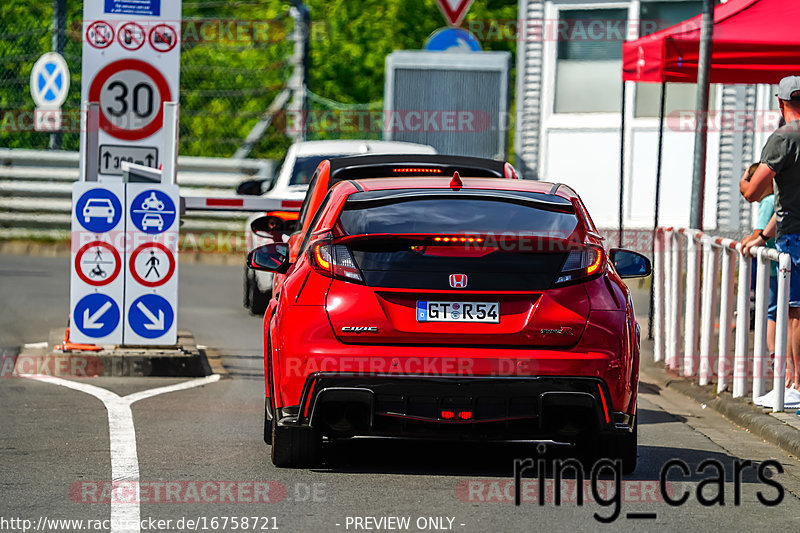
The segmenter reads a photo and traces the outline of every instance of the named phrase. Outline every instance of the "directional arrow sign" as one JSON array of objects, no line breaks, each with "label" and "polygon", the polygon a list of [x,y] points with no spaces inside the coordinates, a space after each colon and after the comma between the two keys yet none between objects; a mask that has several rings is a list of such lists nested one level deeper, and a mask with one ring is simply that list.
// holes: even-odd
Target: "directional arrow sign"
[{"label": "directional arrow sign", "polygon": [[90,311],[87,307],[84,311],[83,329],[94,329],[98,330],[105,327],[104,323],[98,322],[98,319],[104,315],[112,306],[112,301],[106,301],[97,311],[90,315]]},{"label": "directional arrow sign", "polygon": [[163,310],[159,309],[158,312],[158,319],[141,301],[137,303],[137,308],[142,311],[148,320],[150,320],[150,323],[143,323],[145,329],[152,330],[163,331],[165,328],[164,318],[164,314]]},{"label": "directional arrow sign", "polygon": [[100,148],[100,173],[110,175],[122,175],[122,163],[127,161],[133,163],[155,168],[158,160],[158,150],[156,147],[140,146],[108,145],[102,145]]},{"label": "directional arrow sign", "polygon": [[83,334],[94,339],[100,339],[108,336],[116,330],[120,322],[120,310],[116,303],[107,295],[100,293],[95,293],[86,296],[77,302],[73,314],[73,320],[76,328]]},{"label": "directional arrow sign", "polygon": [[[171,329],[174,323],[174,312],[169,301],[161,296],[154,294],[146,294],[136,299],[129,310],[128,315],[128,322],[134,334],[144,339],[157,339],[166,335]],[[127,332],[125,342],[129,344],[135,339],[130,339]]]}]

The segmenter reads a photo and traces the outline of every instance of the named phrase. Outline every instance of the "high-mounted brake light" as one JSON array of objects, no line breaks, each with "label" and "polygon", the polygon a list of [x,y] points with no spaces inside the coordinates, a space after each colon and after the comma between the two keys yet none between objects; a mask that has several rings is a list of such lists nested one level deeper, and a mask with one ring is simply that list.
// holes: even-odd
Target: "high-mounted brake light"
[{"label": "high-mounted brake light", "polygon": [[400,167],[398,168],[394,168],[393,172],[397,174],[407,174],[411,173],[428,174],[441,174],[442,170],[438,168],[409,167]]},{"label": "high-mounted brake light", "polygon": [[601,246],[592,244],[585,244],[581,248],[570,251],[565,261],[560,274],[555,283],[557,285],[567,284],[597,275],[603,272],[603,267],[605,263],[605,252]]},{"label": "high-mounted brake light", "polygon": [[484,242],[484,238],[478,237],[452,236],[448,236],[444,237],[433,237],[434,242],[452,243],[456,243],[460,242],[465,243],[480,243]]},{"label": "high-mounted brake light", "polygon": [[455,419],[468,420],[472,418],[472,412],[463,410],[442,410],[440,414],[442,419],[448,420]]}]

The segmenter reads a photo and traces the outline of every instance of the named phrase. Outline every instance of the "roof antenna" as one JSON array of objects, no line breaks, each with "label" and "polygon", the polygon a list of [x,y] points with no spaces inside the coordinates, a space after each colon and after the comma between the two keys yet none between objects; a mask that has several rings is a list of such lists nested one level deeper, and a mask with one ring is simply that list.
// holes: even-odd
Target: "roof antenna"
[{"label": "roof antenna", "polygon": [[451,181],[450,183],[450,187],[454,189],[459,189],[463,187],[463,183],[460,178],[458,171],[455,171]]}]

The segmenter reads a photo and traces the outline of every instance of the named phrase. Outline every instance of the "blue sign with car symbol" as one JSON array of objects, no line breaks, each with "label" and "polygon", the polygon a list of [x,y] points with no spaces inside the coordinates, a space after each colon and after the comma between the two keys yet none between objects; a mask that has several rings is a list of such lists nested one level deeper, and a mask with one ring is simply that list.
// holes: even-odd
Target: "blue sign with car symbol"
[{"label": "blue sign with car symbol", "polygon": [[118,225],[121,217],[123,209],[120,201],[115,194],[105,189],[90,189],[81,196],[75,206],[77,219],[80,225],[88,231],[95,233],[103,233],[109,231]]}]

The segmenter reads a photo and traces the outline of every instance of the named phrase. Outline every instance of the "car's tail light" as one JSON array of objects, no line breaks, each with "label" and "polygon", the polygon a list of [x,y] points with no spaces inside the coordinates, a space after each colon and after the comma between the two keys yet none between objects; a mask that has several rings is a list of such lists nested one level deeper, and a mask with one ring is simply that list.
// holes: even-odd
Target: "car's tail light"
[{"label": "car's tail light", "polygon": [[333,244],[329,241],[325,240],[320,240],[311,244],[308,252],[310,264],[315,270],[324,275],[348,281],[363,283],[363,277],[349,249],[345,245],[337,244]]},{"label": "car's tail light", "polygon": [[602,247],[594,244],[588,244],[578,249],[571,250],[568,255],[560,274],[556,280],[556,285],[568,284],[580,280],[592,277],[603,272],[605,261],[605,253]]}]

